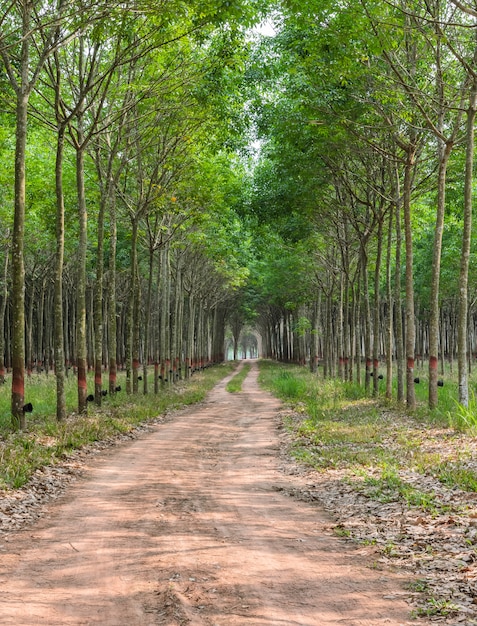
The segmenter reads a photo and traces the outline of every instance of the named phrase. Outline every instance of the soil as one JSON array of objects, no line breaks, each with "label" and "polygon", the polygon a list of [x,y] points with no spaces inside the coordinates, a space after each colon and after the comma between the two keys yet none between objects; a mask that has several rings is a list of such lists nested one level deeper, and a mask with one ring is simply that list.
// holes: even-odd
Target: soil
[{"label": "soil", "polygon": [[414,624],[399,575],[389,570],[380,571],[350,543],[333,534],[333,519],[315,504],[286,495],[301,488],[302,477],[280,455],[279,402],[257,386],[257,366],[254,362],[240,393],[230,394],[225,389],[228,378],[217,385],[203,404],[184,410],[157,424],[136,439],[83,458],[81,475],[69,484],[60,497],[44,505],[37,520],[0,536],[0,624],[19,626],[118,625],[219,626],[325,626],[329,625],[366,626]]}]

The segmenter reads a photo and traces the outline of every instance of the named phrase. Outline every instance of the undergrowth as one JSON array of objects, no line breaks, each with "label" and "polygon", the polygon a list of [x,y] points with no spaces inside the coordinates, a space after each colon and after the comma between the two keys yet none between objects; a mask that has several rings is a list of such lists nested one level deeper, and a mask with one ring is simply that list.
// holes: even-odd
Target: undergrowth
[{"label": "undergrowth", "polygon": [[[367,397],[362,387],[335,379],[327,380],[303,367],[267,361],[261,361],[259,381],[262,385],[285,402],[294,416],[286,421],[292,434],[292,455],[298,460],[318,470],[345,469],[361,477],[368,496],[377,499],[401,499],[411,505],[430,510],[434,505],[432,494],[418,491],[398,476],[400,471],[408,470],[436,477],[447,486],[477,492],[477,466],[469,462],[469,455],[462,448],[450,458],[439,452],[446,439],[450,441],[462,431],[475,434],[477,409],[474,396],[468,409],[457,407],[452,384],[444,391],[440,389],[440,409],[431,413],[422,406],[412,415],[405,414],[403,408],[386,400],[383,396]],[[424,437],[435,444],[427,451],[422,443]],[[441,431],[447,428],[445,437]]]},{"label": "undergrowth", "polygon": [[[231,372],[235,365],[230,362],[195,374],[190,379],[162,389],[157,396],[153,393],[128,396],[122,391],[113,397],[106,396],[101,407],[89,405],[87,415],[79,415],[71,411],[66,420],[59,423],[55,418],[55,400],[50,388],[54,383],[54,376],[36,376],[28,387],[29,399],[34,407],[34,412],[30,418],[26,431],[12,432],[9,414],[6,408],[9,390],[6,385],[0,389],[0,482],[0,488],[18,488],[25,484],[36,469],[46,465],[53,464],[73,450],[97,441],[104,441],[132,430],[140,424],[172,410],[202,401],[209,390],[220,380]],[[73,391],[76,382],[71,375],[68,384]]]}]

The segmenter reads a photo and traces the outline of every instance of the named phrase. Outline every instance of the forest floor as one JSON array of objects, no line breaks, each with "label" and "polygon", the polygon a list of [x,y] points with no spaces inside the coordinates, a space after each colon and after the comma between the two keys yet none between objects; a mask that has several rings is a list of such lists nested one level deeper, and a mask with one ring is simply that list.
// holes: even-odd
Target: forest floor
[{"label": "forest floor", "polygon": [[[432,542],[431,532],[469,569],[472,564],[454,551],[462,536],[460,522],[447,514],[446,521],[406,517],[406,512],[368,499],[337,473],[309,471],[291,461],[288,452],[290,434],[283,427],[284,410],[280,403],[257,386],[257,367],[254,363],[240,393],[230,394],[224,388],[231,375],[216,386],[203,404],[162,417],[131,435],[72,454],[62,464],[39,471],[24,489],[0,495],[0,624],[66,626],[71,624],[201,626],[293,626],[365,626],[443,623],[474,624],[470,594],[453,613],[411,619],[417,600],[416,567],[410,569],[404,549],[396,558],[386,542],[386,534],[396,535],[396,526],[414,528],[413,541]],[[353,542],[336,532],[353,527],[363,541]],[[454,574],[448,570],[441,579],[452,587]],[[365,541],[374,534],[379,539]]]}]

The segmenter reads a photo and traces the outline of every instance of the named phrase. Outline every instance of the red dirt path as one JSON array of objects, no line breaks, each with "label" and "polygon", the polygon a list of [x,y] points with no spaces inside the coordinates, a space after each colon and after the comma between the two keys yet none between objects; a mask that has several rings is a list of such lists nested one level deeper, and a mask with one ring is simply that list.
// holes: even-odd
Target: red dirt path
[{"label": "red dirt path", "polygon": [[371,569],[350,544],[330,534],[330,518],[314,505],[284,495],[301,480],[280,471],[277,417],[279,402],[258,388],[255,363],[239,395],[225,392],[226,379],[217,385],[204,404],[184,410],[140,438],[89,460],[82,477],[57,501],[49,505],[42,519],[26,530],[12,534],[0,553],[0,624],[20,626],[119,625],[276,626],[365,626],[417,624],[409,618],[409,607],[400,597],[399,581],[390,574]]}]

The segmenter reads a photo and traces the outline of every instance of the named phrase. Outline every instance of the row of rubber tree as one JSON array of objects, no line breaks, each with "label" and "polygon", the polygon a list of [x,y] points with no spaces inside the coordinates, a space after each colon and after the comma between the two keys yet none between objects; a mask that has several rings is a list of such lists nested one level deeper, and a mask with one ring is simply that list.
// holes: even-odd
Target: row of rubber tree
[{"label": "row of rubber tree", "polygon": [[[12,371],[11,406],[14,427],[26,427],[25,379],[30,370],[54,368],[57,384],[57,419],[66,417],[65,380],[72,366],[77,376],[79,413],[87,411],[89,369],[94,369],[94,398],[100,404],[106,368],[109,373],[109,391],[115,393],[118,367],[126,369],[128,391],[138,392],[140,376],[147,391],[147,364],[155,363],[155,387],[223,357],[225,319],[232,286],[241,282],[240,272],[222,251],[226,248],[228,212],[227,190],[234,185],[224,138],[232,135],[229,125],[234,119],[234,103],[227,100],[227,84],[232,80],[236,40],[243,41],[245,28],[258,16],[256,3],[188,2],[175,1],[29,0],[0,3],[0,41],[2,118],[0,144],[3,164],[2,275],[0,352],[2,380],[7,366]],[[222,179],[225,191],[216,190]]]},{"label": "row of rubber tree", "polygon": [[262,103],[256,102],[257,124],[263,143],[262,157],[255,172],[256,211],[277,225],[284,251],[273,258],[281,278],[272,279],[275,292],[263,306],[261,322],[268,354],[301,362],[304,357],[322,361],[327,373],[360,380],[364,374],[366,388],[378,391],[379,380],[386,379],[386,393],[391,396],[393,375],[397,374],[397,397],[415,408],[416,361],[428,361],[429,408],[436,407],[444,358],[457,361],[460,404],[469,404],[469,369],[477,349],[475,326],[476,311],[475,240],[472,221],[474,190],[474,140],[477,91],[477,8],[467,0],[396,1],[350,0],[340,3],[310,0],[306,5],[290,0],[274,18],[275,33],[261,46]]}]

